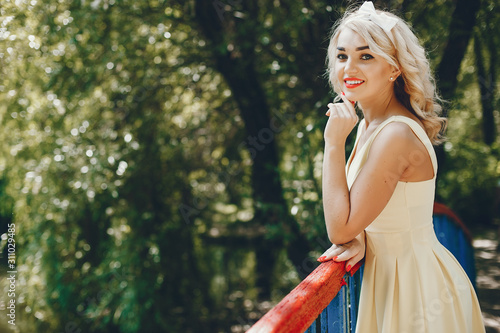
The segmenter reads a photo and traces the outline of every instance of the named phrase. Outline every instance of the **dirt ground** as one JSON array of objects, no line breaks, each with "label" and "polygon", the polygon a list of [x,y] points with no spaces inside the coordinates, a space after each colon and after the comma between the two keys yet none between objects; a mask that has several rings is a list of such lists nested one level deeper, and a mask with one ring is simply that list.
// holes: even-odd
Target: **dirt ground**
[{"label": "dirt ground", "polygon": [[477,274],[476,282],[477,292],[482,311],[487,333],[500,333],[500,261],[499,238],[499,233],[493,230],[479,232],[480,236],[475,236],[473,244],[475,250],[475,254]]}]

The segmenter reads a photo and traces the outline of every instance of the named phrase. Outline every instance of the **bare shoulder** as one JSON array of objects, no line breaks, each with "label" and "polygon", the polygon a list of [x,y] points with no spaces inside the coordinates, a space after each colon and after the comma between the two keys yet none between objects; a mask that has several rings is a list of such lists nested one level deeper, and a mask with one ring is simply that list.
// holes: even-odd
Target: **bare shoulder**
[{"label": "bare shoulder", "polygon": [[399,175],[401,181],[421,181],[430,179],[434,176],[434,171],[431,159],[428,151],[424,144],[413,131],[411,127],[405,123],[401,122],[391,122],[386,125],[378,134],[373,142],[370,153],[373,153],[374,162],[382,160],[391,165],[396,166],[395,169]]},{"label": "bare shoulder", "polygon": [[403,152],[413,148],[421,148],[425,149],[421,141],[413,131],[410,126],[405,123],[401,122],[394,121],[387,124],[381,130],[376,137],[373,142],[373,149],[381,148],[385,150],[389,148],[394,151]]}]

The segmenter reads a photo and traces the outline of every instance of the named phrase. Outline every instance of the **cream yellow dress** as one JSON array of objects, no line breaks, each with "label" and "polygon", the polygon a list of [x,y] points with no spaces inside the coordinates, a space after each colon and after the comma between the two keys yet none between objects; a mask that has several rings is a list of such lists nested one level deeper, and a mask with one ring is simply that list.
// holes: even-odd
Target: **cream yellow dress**
[{"label": "cream yellow dress", "polygon": [[[433,227],[432,217],[435,187],[435,175],[433,179],[417,182],[398,182],[392,197],[382,212],[366,229],[366,253],[356,333],[476,333],[485,332],[482,316],[476,294],[468,277],[456,259],[437,239]],[[422,127],[412,119],[402,116],[393,116],[379,125],[359,151],[357,147],[360,133],[365,126],[363,119],[359,125],[355,146],[346,167],[348,186],[351,187],[367,159],[371,145],[376,136],[388,123],[397,121],[407,124],[423,143],[428,150],[436,176],[437,168],[437,160],[432,144]]]}]

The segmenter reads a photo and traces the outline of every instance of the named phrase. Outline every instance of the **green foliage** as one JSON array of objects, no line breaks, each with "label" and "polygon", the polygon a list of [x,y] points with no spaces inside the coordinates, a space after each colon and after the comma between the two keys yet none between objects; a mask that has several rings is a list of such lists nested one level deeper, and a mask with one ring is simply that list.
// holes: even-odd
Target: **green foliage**
[{"label": "green foliage", "polygon": [[[440,200],[450,206],[464,221],[471,228],[481,225],[490,225],[498,222],[500,210],[498,199],[498,193],[500,174],[500,153],[498,136],[494,143],[490,145],[484,143],[482,99],[491,98],[495,117],[493,126],[498,130],[498,114],[499,100],[497,87],[489,87],[486,95],[482,95],[479,85],[492,79],[491,77],[482,77],[478,75],[475,59],[477,53],[482,52],[486,55],[490,63],[490,75],[495,75],[495,63],[490,61],[497,56],[492,49],[500,43],[497,35],[491,35],[490,45],[482,50],[477,50],[471,41],[458,78],[459,84],[456,94],[456,100],[451,103],[449,122],[447,133],[448,141],[444,146],[447,155],[440,168],[441,177],[437,187],[437,193]],[[498,21],[500,7],[492,1],[485,1],[479,14],[478,29],[486,35],[488,30],[494,22]]]},{"label": "green foliage", "polygon": [[464,140],[452,144],[448,143],[449,154],[447,156],[447,164],[455,166],[445,174],[441,182],[439,183],[440,193],[443,197],[445,202],[465,221],[468,226],[473,227],[486,224],[491,224],[493,216],[498,216],[498,211],[495,211],[496,198],[498,185],[498,180],[500,176],[500,165],[498,162],[497,153],[489,147],[482,143],[468,140]]},{"label": "green foliage", "polygon": [[[196,86],[207,66],[190,67],[182,65],[182,56],[190,51],[188,45],[182,51],[177,45],[185,41],[187,28],[171,33],[172,23],[165,22],[165,17],[177,15],[158,4],[69,2],[35,3],[2,7],[3,22],[7,29],[2,44],[8,52],[4,53],[2,61],[10,66],[2,66],[1,114],[3,129],[2,140],[4,178],[8,180],[6,193],[15,200],[19,272],[18,289],[18,327],[23,331],[63,331],[69,322],[82,331],[105,332],[132,332],[184,327],[196,330],[201,321],[188,321],[208,301],[205,281],[198,279],[198,263],[193,251],[193,225],[185,222],[178,213],[180,202],[191,195],[185,188],[192,168],[185,168],[200,150],[189,144],[188,139],[208,114],[195,112],[210,103],[211,98],[199,98],[216,88],[209,84]],[[198,168],[206,166],[201,159]]]}]

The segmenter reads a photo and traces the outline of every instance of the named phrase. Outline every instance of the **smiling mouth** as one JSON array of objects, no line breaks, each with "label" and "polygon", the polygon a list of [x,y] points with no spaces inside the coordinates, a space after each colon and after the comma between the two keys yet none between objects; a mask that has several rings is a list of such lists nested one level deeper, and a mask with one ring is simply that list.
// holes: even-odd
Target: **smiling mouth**
[{"label": "smiling mouth", "polygon": [[365,82],[365,81],[357,79],[345,79],[344,82],[346,87],[349,88],[353,88],[357,87],[363,83]]}]

